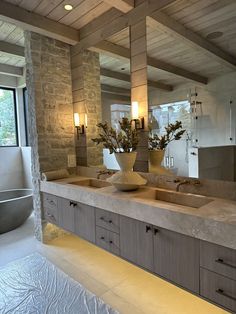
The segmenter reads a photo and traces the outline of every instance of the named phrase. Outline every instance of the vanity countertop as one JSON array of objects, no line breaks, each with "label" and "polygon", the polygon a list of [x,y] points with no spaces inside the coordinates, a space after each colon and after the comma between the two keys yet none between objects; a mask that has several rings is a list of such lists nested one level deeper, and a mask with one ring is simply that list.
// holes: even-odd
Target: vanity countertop
[{"label": "vanity countertop", "polygon": [[199,208],[184,206],[152,199],[148,198],[147,195],[150,194],[150,189],[157,189],[150,187],[143,187],[136,191],[130,192],[122,192],[118,191],[112,186],[96,189],[74,185],[69,183],[81,180],[88,179],[87,177],[75,176],[69,178],[52,181],[41,181],[41,191],[47,193],[76,201],[92,206],[106,210],[135,219],[161,227],[220,245],[231,248],[236,249],[236,202],[228,200],[211,197],[212,201],[205,205]]}]

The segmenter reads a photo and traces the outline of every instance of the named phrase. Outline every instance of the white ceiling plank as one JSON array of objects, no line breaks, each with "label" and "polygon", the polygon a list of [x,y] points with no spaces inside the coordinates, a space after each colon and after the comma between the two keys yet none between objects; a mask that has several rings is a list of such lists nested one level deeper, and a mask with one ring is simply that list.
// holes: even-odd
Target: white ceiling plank
[{"label": "white ceiling plank", "polygon": [[221,63],[235,70],[236,68],[236,58],[215,45],[209,41],[198,34],[187,28],[183,25],[177,21],[162,12],[155,12],[150,15],[149,26],[152,22],[153,27],[164,27],[164,30],[179,37],[184,40],[192,46],[199,49],[199,48],[203,49],[205,53],[209,54],[216,59]]},{"label": "white ceiling plank", "polygon": [[0,16],[1,20],[13,23],[18,26],[25,30],[30,30],[41,34],[47,36],[52,37],[72,45],[78,43],[79,39],[79,35],[78,31],[72,28],[49,19],[21,8],[13,5],[4,1],[0,1]]}]

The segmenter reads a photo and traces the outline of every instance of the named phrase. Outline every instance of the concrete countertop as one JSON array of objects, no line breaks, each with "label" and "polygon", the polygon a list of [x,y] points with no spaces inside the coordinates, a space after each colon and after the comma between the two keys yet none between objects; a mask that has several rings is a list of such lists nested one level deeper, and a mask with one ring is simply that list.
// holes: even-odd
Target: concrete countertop
[{"label": "concrete countertop", "polygon": [[81,180],[88,179],[88,177],[75,176],[69,178],[52,181],[41,181],[41,191],[47,193],[76,201],[135,219],[161,227],[193,237],[231,248],[236,249],[236,202],[227,200],[210,197],[211,202],[199,208],[184,206],[152,199],[147,197],[157,188],[149,187],[144,187],[132,192],[122,192],[118,191],[112,186],[95,189],[88,187],[74,185],[69,183]]}]

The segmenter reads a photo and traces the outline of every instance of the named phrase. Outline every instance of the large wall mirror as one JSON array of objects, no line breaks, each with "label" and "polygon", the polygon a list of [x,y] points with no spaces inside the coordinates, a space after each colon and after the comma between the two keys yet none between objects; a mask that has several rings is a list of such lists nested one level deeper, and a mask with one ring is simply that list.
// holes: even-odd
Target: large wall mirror
[{"label": "large wall mirror", "polygon": [[[194,47],[185,41],[171,34],[167,30],[157,26],[151,19],[147,19],[148,92],[149,120],[153,133],[160,135],[164,133],[167,125],[176,121],[181,121],[183,127],[186,131],[180,140],[171,142],[166,148],[162,164],[168,175],[219,180],[236,181],[236,72],[229,66],[216,57],[205,53],[204,49]],[[104,47],[104,51],[100,50],[102,99],[103,109],[103,121],[107,121],[115,128],[122,117],[131,117],[130,65],[129,54],[129,30],[126,29],[108,39],[112,43],[110,47]],[[226,50],[230,48],[233,54],[233,44],[229,47],[229,38],[223,35],[218,38],[214,38],[214,43]],[[115,170],[117,166],[111,155],[105,153],[106,166]],[[201,33],[210,38],[213,28],[204,28]],[[163,71],[163,61],[167,70]],[[195,27],[200,30],[201,25]],[[105,51],[111,49],[112,45],[112,51]]]}]

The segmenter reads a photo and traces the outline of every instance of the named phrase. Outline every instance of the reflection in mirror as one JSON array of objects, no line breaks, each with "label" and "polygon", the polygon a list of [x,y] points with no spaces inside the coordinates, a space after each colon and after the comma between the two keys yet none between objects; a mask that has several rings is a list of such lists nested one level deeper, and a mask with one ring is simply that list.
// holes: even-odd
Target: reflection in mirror
[{"label": "reflection in mirror", "polygon": [[155,130],[157,134],[162,134],[165,126],[177,120],[181,121],[186,132],[181,140],[170,143],[166,150],[163,165],[174,175],[208,179],[236,181],[235,144],[235,131],[236,111],[234,99],[236,95],[234,85],[236,78],[235,74],[232,73],[227,75],[217,77],[209,83],[207,87],[193,87],[189,84],[178,88],[170,94],[166,95],[156,92],[151,94],[151,101],[149,117],[150,122],[155,125]]}]

